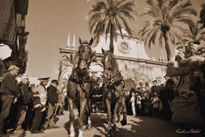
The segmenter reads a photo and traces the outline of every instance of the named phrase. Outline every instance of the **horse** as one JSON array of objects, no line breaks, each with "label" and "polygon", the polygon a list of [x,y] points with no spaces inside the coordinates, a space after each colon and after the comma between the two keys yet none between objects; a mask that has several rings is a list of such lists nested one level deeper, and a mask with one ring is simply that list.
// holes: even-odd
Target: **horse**
[{"label": "horse", "polygon": [[95,52],[92,51],[91,46],[93,42],[93,38],[88,42],[86,41],[82,42],[82,41],[79,37],[79,42],[80,44],[78,52],[77,51],[78,60],[76,64],[78,66],[74,66],[68,81],[67,88],[67,95],[69,108],[70,114],[70,136],[73,137],[75,136],[74,123],[75,117],[74,112],[74,108],[76,107],[78,108],[79,116],[79,137],[83,137],[84,119],[84,114],[87,114],[85,115],[88,121],[88,124],[89,128],[91,124],[90,115],[91,111],[90,101],[91,103],[90,98],[92,87],[92,79],[90,75],[89,74],[89,67],[91,63],[95,60]]},{"label": "horse", "polygon": [[125,125],[127,123],[126,120],[126,114],[127,114],[125,102],[125,95],[123,91],[124,89],[124,83],[123,78],[120,71],[119,70],[118,65],[112,51],[111,50],[105,51],[103,48],[102,50],[103,55],[102,59],[103,69],[104,67],[103,74],[103,100],[106,106],[107,110],[108,125],[107,128],[108,132],[112,134],[113,129],[115,129],[118,115],[118,110],[119,112],[120,107],[122,107],[124,114],[123,121],[122,119],[121,124]]}]

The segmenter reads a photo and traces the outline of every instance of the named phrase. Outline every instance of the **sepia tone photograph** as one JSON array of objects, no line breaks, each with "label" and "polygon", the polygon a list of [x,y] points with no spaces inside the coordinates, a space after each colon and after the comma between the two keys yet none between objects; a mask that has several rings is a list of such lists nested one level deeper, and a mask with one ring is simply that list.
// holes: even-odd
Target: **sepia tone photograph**
[{"label": "sepia tone photograph", "polygon": [[200,0],[0,0],[0,137],[205,137],[205,0]]}]

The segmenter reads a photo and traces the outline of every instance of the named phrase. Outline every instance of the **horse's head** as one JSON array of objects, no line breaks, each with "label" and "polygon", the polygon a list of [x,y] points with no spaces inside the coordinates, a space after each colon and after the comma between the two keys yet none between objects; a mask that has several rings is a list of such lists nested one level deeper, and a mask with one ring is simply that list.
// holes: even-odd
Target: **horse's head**
[{"label": "horse's head", "polygon": [[108,70],[113,71],[116,64],[116,61],[112,52],[113,51],[107,50],[109,51],[104,51],[106,50],[102,49],[103,57],[102,58],[102,62],[104,69],[104,70]]},{"label": "horse's head", "polygon": [[79,68],[84,69],[82,68],[87,68],[88,65],[92,54],[92,51],[91,46],[93,42],[93,38],[90,38],[92,39],[88,42],[86,41],[82,42],[82,41],[79,37],[79,44],[80,44],[78,52],[79,60],[78,64]]}]

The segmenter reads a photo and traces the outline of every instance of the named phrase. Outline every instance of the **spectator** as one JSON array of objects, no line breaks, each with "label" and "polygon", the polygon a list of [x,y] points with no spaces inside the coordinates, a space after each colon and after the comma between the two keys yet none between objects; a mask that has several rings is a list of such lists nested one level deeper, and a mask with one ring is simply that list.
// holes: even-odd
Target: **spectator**
[{"label": "spectator", "polygon": [[163,106],[162,110],[162,114],[163,118],[168,119],[166,120],[171,120],[172,113],[171,110],[171,103],[174,98],[174,90],[173,85],[174,87],[174,81],[173,81],[170,79],[169,78],[166,82],[164,87],[162,87],[162,89],[160,91],[159,97],[161,101]]},{"label": "spectator", "polygon": [[17,97],[20,97],[21,95],[20,91],[18,87],[17,82],[15,78],[18,74],[19,72],[19,68],[17,66],[13,65],[11,65],[8,70],[10,71],[5,75],[5,76],[2,81],[1,86],[1,91],[0,89],[2,104],[2,109],[0,113],[0,135],[6,134],[7,130],[6,125],[6,120],[9,115],[10,111],[11,105],[17,101]]},{"label": "spectator", "polygon": [[136,101],[135,96],[135,89],[132,88],[130,93],[131,97],[130,101],[131,103],[132,109],[132,113],[135,117],[136,116],[136,112],[135,99]]},{"label": "spectator", "polygon": [[17,105],[16,117],[16,121],[14,127],[14,129],[18,128],[19,129],[21,128],[22,124],[24,121],[26,116],[26,112],[28,108],[28,104],[30,104],[31,100],[32,102],[31,95],[29,85],[29,79],[25,76],[24,76],[20,79],[22,79],[22,81],[20,85],[20,88],[22,96],[19,98],[18,99],[17,103],[18,107]]},{"label": "spectator", "polygon": [[34,115],[33,110],[33,94],[35,90],[35,84],[30,84],[29,88],[31,99],[31,100],[27,106],[29,106],[27,108],[26,115],[25,119],[22,125],[22,128],[26,131],[31,129],[32,124]]},{"label": "spectator", "polygon": [[152,98],[151,99],[152,106],[153,110],[152,113],[154,116],[158,116],[159,115],[160,105],[160,101],[159,96],[157,91],[153,91],[155,92],[152,94],[154,94]]},{"label": "spectator", "polygon": [[142,108],[142,98],[139,92],[137,92],[136,95],[136,115],[139,116],[142,114],[142,110],[141,112]]},{"label": "spectator", "polygon": [[42,119],[44,113],[46,109],[47,94],[46,87],[49,78],[39,78],[40,82],[40,83],[37,87],[35,91],[33,96],[34,112],[34,116],[33,123],[31,129],[31,133],[41,133],[43,132],[41,126],[44,122]]},{"label": "spectator", "polygon": [[52,80],[51,84],[47,89],[47,94],[48,106],[48,110],[46,120],[47,120],[44,126],[44,128],[46,128],[51,127],[49,128],[55,127],[55,123],[54,119],[55,117],[55,113],[57,109],[58,97],[58,91],[57,87],[58,85],[58,81],[56,80]]}]

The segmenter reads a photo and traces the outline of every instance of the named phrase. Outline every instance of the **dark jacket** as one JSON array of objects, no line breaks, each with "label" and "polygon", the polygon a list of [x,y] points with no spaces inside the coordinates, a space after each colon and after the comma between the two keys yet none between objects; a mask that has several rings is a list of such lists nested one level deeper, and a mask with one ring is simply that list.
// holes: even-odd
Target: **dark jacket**
[{"label": "dark jacket", "polygon": [[20,86],[22,97],[21,95],[22,103],[26,105],[27,105],[32,101],[31,92],[29,86],[24,84],[21,84]]},{"label": "dark jacket", "polygon": [[21,93],[17,84],[17,82],[15,78],[16,77],[11,74],[12,73],[7,73],[2,81],[1,86],[0,93],[11,95],[12,95],[16,97],[20,97],[21,95]]},{"label": "dark jacket", "polygon": [[49,103],[53,104],[58,102],[58,92],[57,88],[52,85],[50,85],[47,89],[47,99]]}]

